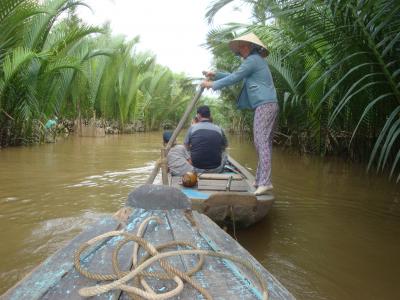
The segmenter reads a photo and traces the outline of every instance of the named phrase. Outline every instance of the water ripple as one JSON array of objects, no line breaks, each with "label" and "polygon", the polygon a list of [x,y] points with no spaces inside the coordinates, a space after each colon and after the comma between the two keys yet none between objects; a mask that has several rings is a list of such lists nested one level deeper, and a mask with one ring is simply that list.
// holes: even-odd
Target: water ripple
[{"label": "water ripple", "polygon": [[149,162],[146,166],[142,167],[132,168],[121,171],[106,171],[100,175],[91,175],[84,178],[81,182],[74,184],[65,186],[67,188],[93,187],[103,187],[110,184],[131,184],[145,181],[146,175],[150,174],[154,166],[154,162]]}]

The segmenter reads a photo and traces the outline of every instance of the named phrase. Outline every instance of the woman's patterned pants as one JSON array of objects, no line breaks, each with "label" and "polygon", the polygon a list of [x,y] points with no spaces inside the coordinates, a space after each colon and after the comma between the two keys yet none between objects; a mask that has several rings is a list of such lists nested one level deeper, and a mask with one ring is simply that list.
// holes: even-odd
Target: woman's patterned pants
[{"label": "woman's patterned pants", "polygon": [[276,102],[270,102],[257,107],[255,111],[253,126],[254,142],[258,156],[258,162],[255,181],[255,186],[265,186],[271,184],[271,172],[272,152],[272,148],[273,136],[279,108]]}]

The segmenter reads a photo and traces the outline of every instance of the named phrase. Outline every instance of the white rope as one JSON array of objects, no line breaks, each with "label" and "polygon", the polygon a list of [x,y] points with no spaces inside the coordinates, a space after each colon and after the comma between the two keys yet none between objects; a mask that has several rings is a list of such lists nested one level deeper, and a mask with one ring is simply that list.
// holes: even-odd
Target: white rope
[{"label": "white rope", "polygon": [[[247,260],[224,253],[198,249],[184,250],[177,250],[159,253],[155,247],[147,241],[142,238],[146,226],[150,221],[154,220],[159,224],[163,223],[159,217],[152,216],[144,220],[140,225],[136,236],[122,231],[112,231],[93,238],[85,243],[87,245],[94,245],[99,241],[109,237],[121,236],[126,237],[135,242],[133,249],[133,261],[134,269],[122,277],[110,283],[106,284],[83,288],[79,290],[79,294],[84,297],[88,297],[98,295],[115,289],[119,289],[139,296],[145,299],[154,300],[166,299],[177,296],[183,289],[184,285],[182,280],[178,275],[182,277],[200,291],[206,299],[212,299],[208,292],[193,282],[193,280],[184,273],[175,268],[162,259],[173,256],[190,255],[206,255],[230,260],[243,265],[251,271],[258,280],[262,288],[262,300],[268,300],[268,294],[266,285],[263,281],[260,272]],[[162,293],[156,293],[142,277],[141,273],[147,268],[158,261],[162,267],[176,284],[176,286],[173,290]],[[152,256],[139,264],[137,257],[140,243]],[[135,278],[138,278],[145,290],[132,286],[126,285],[127,282]],[[177,243],[187,244],[187,242],[182,242],[174,241]]]}]

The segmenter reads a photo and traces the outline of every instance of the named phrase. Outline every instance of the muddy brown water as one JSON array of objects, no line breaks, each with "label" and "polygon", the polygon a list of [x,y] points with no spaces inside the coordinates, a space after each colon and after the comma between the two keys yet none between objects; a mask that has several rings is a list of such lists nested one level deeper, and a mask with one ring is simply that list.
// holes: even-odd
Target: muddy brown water
[{"label": "muddy brown water", "polygon": [[[365,167],[336,160],[301,156],[274,147],[273,173],[276,201],[271,212],[263,221],[248,229],[237,232],[238,241],[247,249],[299,299],[400,299],[400,185],[388,181],[385,177],[365,174]],[[57,143],[29,147],[11,148],[0,150],[0,295],[7,290],[33,268],[76,235],[105,214],[114,212],[123,205],[129,192],[136,187],[145,182],[159,153],[161,133],[147,133],[131,135],[109,136],[102,138],[68,138]],[[229,153],[253,173],[256,165],[256,157],[251,141],[231,135]]]}]

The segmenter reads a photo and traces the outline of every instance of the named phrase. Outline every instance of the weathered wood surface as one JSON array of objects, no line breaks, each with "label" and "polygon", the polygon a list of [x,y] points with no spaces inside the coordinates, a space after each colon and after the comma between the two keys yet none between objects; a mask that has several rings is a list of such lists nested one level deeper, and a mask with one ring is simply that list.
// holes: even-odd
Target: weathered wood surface
[{"label": "weathered wood surface", "polygon": [[233,180],[243,180],[243,176],[242,176],[239,174],[231,174],[213,173],[203,173],[198,176],[199,179],[203,179],[222,180],[227,180],[231,178]]},{"label": "weathered wood surface", "polygon": [[[244,285],[225,264],[223,260],[215,257],[205,257],[205,264],[201,271],[195,274],[193,278],[207,288],[211,295],[215,299],[228,299],[232,300],[237,299],[257,299],[251,290],[247,289]],[[192,242],[202,249],[213,250],[207,242],[199,233],[196,227],[191,226],[190,222],[185,218],[179,218],[179,213],[172,211],[169,214],[175,238],[179,240],[183,239]],[[193,266],[196,261],[195,256],[183,256],[184,262],[189,268]],[[208,234],[208,229],[203,227],[198,221],[200,216],[196,211],[193,215],[196,222],[200,225],[199,229],[204,232],[205,229]],[[191,294],[187,293],[193,293],[192,289],[186,289],[182,299],[194,299]],[[228,235],[220,229],[219,230],[220,235],[217,239],[223,239],[223,236]],[[209,218],[206,222],[213,223]]]},{"label": "weathered wood surface", "polygon": [[[51,300],[64,299],[83,299],[78,293],[78,289],[93,285],[97,282],[83,276],[73,267],[63,278],[48,290],[41,299]],[[82,265],[85,269],[89,270],[94,273],[109,274],[113,274],[112,261],[112,251],[116,244],[121,239],[117,238],[112,238],[101,244],[101,246],[95,252],[88,256],[83,260]],[[139,222],[145,218],[151,216],[153,212],[140,209],[136,209],[132,214],[127,225],[123,226],[125,231],[131,233],[136,233],[138,228]],[[132,264],[131,258],[132,254],[132,247],[125,245],[121,250],[119,257],[120,266],[123,271],[129,271]],[[98,299],[119,299],[122,291],[116,290],[95,297]]]},{"label": "weathered wood surface", "polygon": [[[156,210],[152,212],[152,216],[156,216],[160,218],[162,222],[160,225],[155,222],[151,222],[145,232],[144,237],[149,241],[155,246],[174,240],[172,234],[171,228],[169,224],[167,216],[165,211]],[[147,283],[157,292],[164,292],[167,290],[171,290],[175,287],[175,283],[172,281],[162,281],[155,278],[146,278]],[[165,260],[178,269],[183,270],[182,260],[178,257],[172,257]],[[151,271],[158,272],[163,271],[159,264],[151,265]],[[127,300],[132,298],[126,293],[122,292],[120,300]],[[144,256],[144,252],[140,252],[139,259],[138,261],[140,262],[140,258]]]},{"label": "weathered wood surface", "polygon": [[198,182],[198,190],[222,191],[248,191],[249,187],[248,183],[244,180],[232,180],[229,184],[229,180],[223,179],[214,180],[212,179],[199,179]]},{"label": "weathered wood surface", "polygon": [[243,175],[249,183],[249,192],[253,192],[255,189],[252,185],[255,179],[253,175],[244,167],[238,162],[230,156],[228,156],[228,160],[239,172],[239,173]]},{"label": "weathered wood surface", "polygon": [[10,299],[14,300],[27,299],[40,299],[44,294],[48,292],[50,288],[56,285],[70,272],[74,269],[73,262],[73,255],[78,246],[86,241],[107,231],[115,230],[120,223],[115,219],[110,216],[103,219],[87,230],[80,234],[69,243],[66,247],[62,248],[36,268],[23,279],[1,297],[1,299]]},{"label": "weathered wood surface", "polygon": [[[175,232],[177,229],[174,223],[171,223],[171,217],[170,213],[172,212],[173,216],[176,217],[173,212],[176,210],[170,211],[156,211],[152,214],[161,218],[163,223],[157,226],[155,231],[150,229],[146,231],[145,238],[150,241],[155,245],[159,245],[170,241],[183,240],[187,239],[180,239],[176,237]],[[164,292],[167,290],[172,290],[176,285],[171,281],[162,281],[155,279],[149,279],[148,282],[156,292]],[[182,271],[186,272],[189,268],[184,263],[184,259],[180,256],[175,256],[167,259],[167,261],[175,267]],[[195,299],[199,293],[191,288],[185,287],[184,291],[177,297],[172,299]],[[120,300],[126,300],[131,299],[127,293],[123,293]],[[181,210],[178,210],[178,215],[176,216],[180,219],[184,219],[184,216]],[[162,270],[160,266],[156,265],[152,267],[152,271],[158,271]]]},{"label": "weathered wood surface", "polygon": [[[222,251],[251,260],[261,272],[269,287],[270,299],[294,299],[292,295],[245,250],[206,216],[194,212],[193,215],[198,227],[193,225],[190,218],[187,218],[182,210],[163,210],[147,211],[143,209],[135,209],[125,227],[126,231],[135,233],[140,223],[146,218],[151,215],[159,216],[164,223],[158,225],[154,222],[149,223],[144,235],[147,240],[156,245],[173,240],[182,240],[194,243],[198,248],[206,250],[213,250],[212,244],[216,245]],[[116,228],[119,224],[110,217],[94,225],[92,229],[81,234],[68,245],[46,261],[12,289],[2,296],[2,299],[82,299],[77,292],[81,288],[98,284],[98,282],[86,279],[76,271],[73,265],[73,255],[78,246],[93,237]],[[236,276],[224,260],[206,256],[205,264],[201,270],[192,277],[210,292],[214,299],[257,299],[253,291],[241,277]],[[110,239],[82,256],[82,265],[93,272],[112,273],[111,260],[111,253],[112,249],[120,238],[116,237]],[[195,255],[189,255],[167,259],[170,263],[182,270],[188,270],[198,261]],[[132,243],[127,243],[120,252],[119,261],[123,270],[128,270],[131,266]],[[182,294],[172,299],[201,299],[199,292],[186,283]],[[171,281],[166,282],[152,279],[147,282],[159,292],[174,288],[175,284]],[[130,299],[125,292],[115,290],[92,298],[97,299]],[[239,265],[238,268],[242,274],[248,274]],[[257,286],[255,281],[249,279],[252,283]],[[151,266],[152,270],[159,268]]]},{"label": "weathered wood surface", "polygon": [[244,206],[251,207],[256,209],[258,203],[257,199],[255,195],[251,193],[226,192],[217,192],[210,195],[208,199],[204,201],[206,206]]},{"label": "weathered wood surface", "polygon": [[[286,299],[295,299],[293,295],[269,272],[246,250],[236,241],[232,237],[226,233],[206,216],[202,214],[195,214],[195,220],[199,225],[201,233],[202,232],[223,252],[247,259],[261,272],[264,279],[267,283],[268,286],[269,300]],[[248,274],[248,271],[244,268],[238,267],[243,274]],[[256,285],[252,276],[248,276],[248,280],[252,281],[254,285]],[[242,298],[229,298],[228,299],[244,299]],[[255,299],[253,295],[253,299]]]}]

